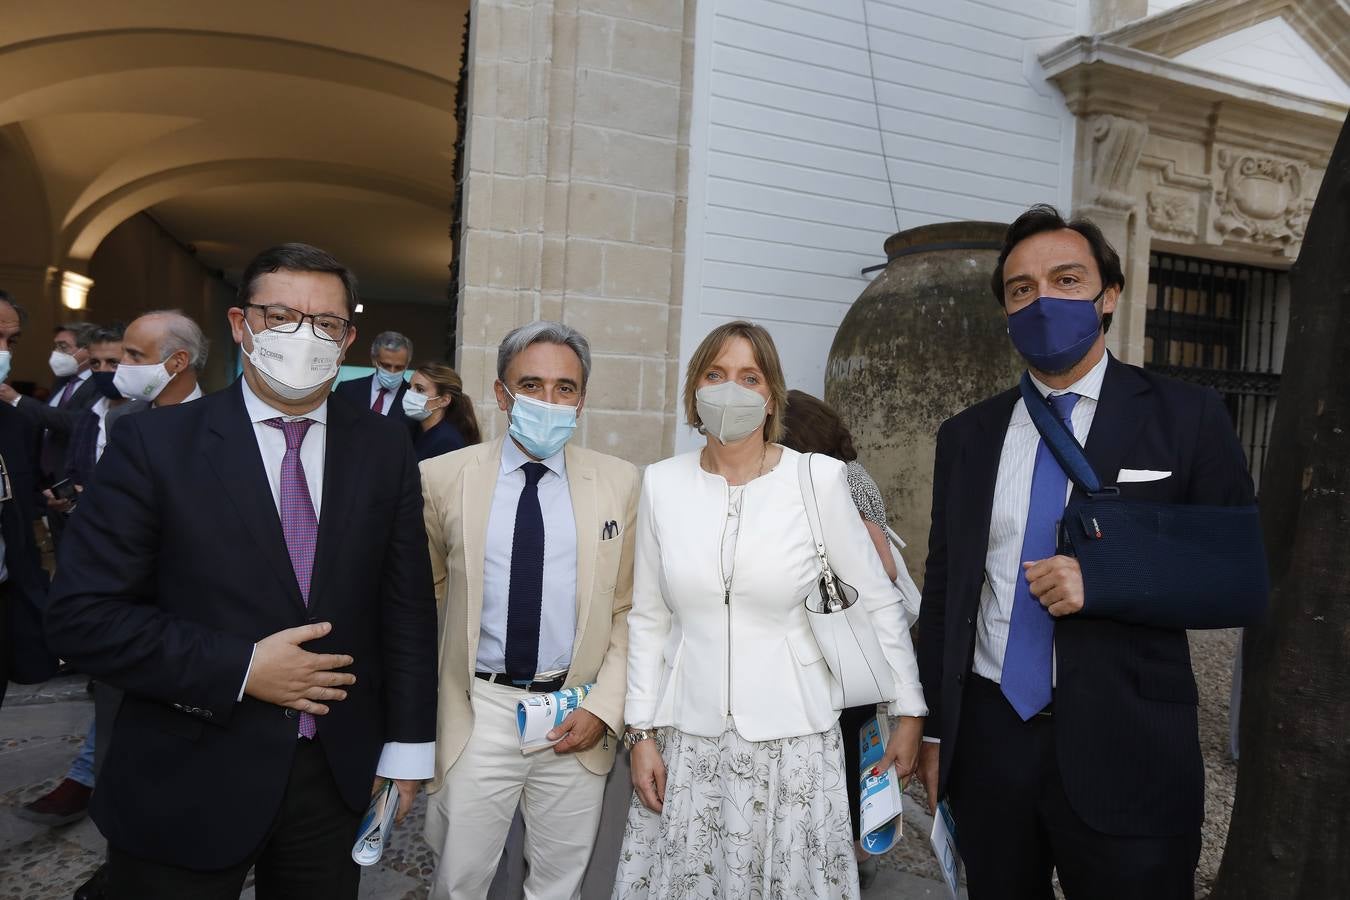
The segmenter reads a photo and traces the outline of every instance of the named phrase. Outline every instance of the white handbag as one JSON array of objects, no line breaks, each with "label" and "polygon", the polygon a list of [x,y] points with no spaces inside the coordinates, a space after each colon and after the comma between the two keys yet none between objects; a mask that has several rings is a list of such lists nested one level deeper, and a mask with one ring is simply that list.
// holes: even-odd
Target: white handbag
[{"label": "white handbag", "polygon": [[804,453],[799,459],[799,479],[808,521],[820,565],[820,575],[804,601],[809,624],[832,676],[832,699],[836,708],[873,705],[895,700],[895,678],[885,657],[866,608],[859,600],[858,591],[837,577],[830,565],[820,522],[811,466],[812,453]]}]

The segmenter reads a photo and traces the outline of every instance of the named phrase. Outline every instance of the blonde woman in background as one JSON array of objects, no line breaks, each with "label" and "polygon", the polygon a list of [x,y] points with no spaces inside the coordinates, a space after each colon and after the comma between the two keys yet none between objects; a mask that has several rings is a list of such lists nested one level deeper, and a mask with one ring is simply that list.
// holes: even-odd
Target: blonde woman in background
[{"label": "blonde woman in background", "polygon": [[419,462],[478,443],[481,439],[472,400],[464,393],[462,379],[452,367],[440,362],[423,363],[416,368],[401,402],[405,415],[416,424],[414,447]]},{"label": "blonde woman in background", "polygon": [[[787,393],[776,348],[765,328],[734,321],[711,331],[693,355],[685,377],[685,416],[707,437],[704,448],[654,464],[645,473],[637,522],[633,604],[629,617],[628,691],[625,714],[635,790],[613,893],[614,898],[803,896],[854,899],[859,894],[845,784],[859,773],[845,772],[838,714],[831,701],[831,676],[808,624],[804,603],[820,572],[798,479],[798,453],[777,443]],[[894,674],[893,714],[901,717],[888,742],[886,761],[906,776],[914,770],[926,710],[899,594],[884,570],[850,495],[844,463],[817,457],[813,468],[820,516],[834,570],[863,597]]]}]

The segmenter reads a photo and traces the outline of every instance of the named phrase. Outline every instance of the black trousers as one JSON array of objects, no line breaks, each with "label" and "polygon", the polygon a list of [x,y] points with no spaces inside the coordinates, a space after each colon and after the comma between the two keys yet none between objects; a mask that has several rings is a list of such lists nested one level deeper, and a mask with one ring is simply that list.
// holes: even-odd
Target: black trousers
[{"label": "black trousers", "polygon": [[1200,833],[1161,837],[1109,835],[1093,830],[1075,814],[1064,792],[1055,749],[1053,713],[1022,722],[995,683],[971,674],[967,680],[948,794],[971,900],[1053,900],[1051,873],[1056,870],[1067,900],[1194,900],[1193,878],[1200,851]]},{"label": "black trousers", "polygon": [[255,889],[258,900],[298,900],[305,897],[327,900],[356,900],[361,870],[350,857],[362,813],[350,811],[341,798],[319,741],[300,740],[281,808],[260,848],[240,863],[225,870],[203,872],[142,860],[111,846],[109,857],[109,897],[113,900],[238,900],[250,868],[256,867]]}]

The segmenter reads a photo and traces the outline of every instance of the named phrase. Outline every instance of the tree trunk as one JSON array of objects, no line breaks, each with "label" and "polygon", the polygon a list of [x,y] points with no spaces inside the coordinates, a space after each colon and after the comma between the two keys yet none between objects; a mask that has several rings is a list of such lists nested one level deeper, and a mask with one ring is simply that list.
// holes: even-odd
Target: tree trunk
[{"label": "tree trunk", "polygon": [[1262,516],[1274,590],[1268,622],[1246,631],[1241,753],[1234,812],[1213,900],[1314,900],[1350,896],[1350,120],[1340,136],[1314,208],[1302,249],[1292,274],[1291,320],[1269,458],[1262,480]]}]

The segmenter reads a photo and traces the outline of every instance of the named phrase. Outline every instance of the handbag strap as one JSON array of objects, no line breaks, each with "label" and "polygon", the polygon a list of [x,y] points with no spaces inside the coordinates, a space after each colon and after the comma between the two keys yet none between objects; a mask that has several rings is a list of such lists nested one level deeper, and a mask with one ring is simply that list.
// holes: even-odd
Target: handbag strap
[{"label": "handbag strap", "polygon": [[809,527],[823,571],[830,571],[822,529],[820,524],[818,504],[814,487],[811,459],[816,454],[808,452],[799,454],[798,472],[800,486]]},{"label": "handbag strap", "polygon": [[[1079,443],[1063,422],[1053,411],[1048,401],[1032,384],[1029,373],[1024,371],[1019,386],[1025,406],[1036,428],[1062,469],[1075,485],[1090,496],[1104,493],[1102,483]],[[1104,492],[1114,492],[1113,488]]]}]

